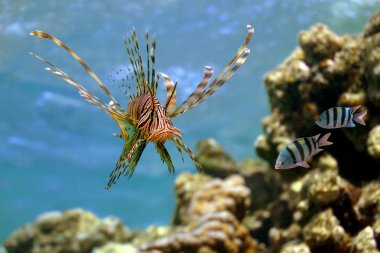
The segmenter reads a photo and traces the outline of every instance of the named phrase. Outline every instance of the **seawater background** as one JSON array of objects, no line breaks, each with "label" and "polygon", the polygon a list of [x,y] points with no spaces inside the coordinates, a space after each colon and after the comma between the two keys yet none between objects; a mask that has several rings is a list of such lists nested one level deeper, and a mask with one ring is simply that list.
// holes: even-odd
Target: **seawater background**
[{"label": "seawater background", "polygon": [[[175,0],[107,1],[12,1],[0,0],[0,7],[0,189],[0,241],[4,240],[12,231],[26,223],[31,222],[41,213],[52,210],[62,210],[79,207],[95,212],[98,216],[117,215],[131,228],[145,227],[151,224],[168,224],[174,208],[173,182],[176,176],[170,175],[151,145],[144,153],[134,175],[131,180],[122,179],[108,191],[104,190],[106,178],[119,156],[123,142],[111,135],[119,130],[110,118],[83,100],[74,89],[61,80],[42,69],[46,66],[27,54],[32,51],[50,60],[101,98],[106,98],[84,69],[62,49],[47,40],[36,39],[27,34],[34,29],[40,29],[53,34],[71,46],[105,82],[109,83],[109,76],[116,67],[129,65],[124,47],[123,40],[134,25],[138,33],[141,43],[146,29],[157,34],[157,70],[166,73],[179,82],[178,93],[180,102],[193,90],[201,78],[204,65],[211,65],[217,73],[232,58],[246,36],[246,24],[254,25],[256,33],[250,45],[251,55],[231,81],[204,103],[173,121],[183,132],[185,141],[194,151],[197,140],[213,137],[236,158],[255,157],[252,144],[261,131],[261,119],[268,114],[268,105],[262,79],[264,74],[282,62],[297,45],[297,34],[317,22],[323,22],[338,34],[352,34],[360,32],[370,16],[380,7],[379,0],[324,0],[292,1],[268,0],[246,1],[179,1]],[[195,168],[188,157],[183,164],[173,145],[169,145],[177,170],[177,175],[183,171],[195,172]],[[127,102],[116,85],[108,85],[124,107]],[[166,93],[160,83],[160,97],[162,102]]]}]

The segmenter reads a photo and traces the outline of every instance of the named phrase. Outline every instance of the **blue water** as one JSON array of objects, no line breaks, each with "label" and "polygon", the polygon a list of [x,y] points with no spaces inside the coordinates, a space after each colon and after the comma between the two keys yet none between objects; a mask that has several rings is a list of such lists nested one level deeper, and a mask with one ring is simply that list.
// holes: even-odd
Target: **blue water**
[{"label": "blue water", "polygon": [[[101,98],[105,98],[96,84],[87,74],[66,52],[49,41],[33,38],[27,34],[34,29],[40,29],[53,34],[71,46],[93,69],[105,81],[115,67],[128,65],[128,60],[123,45],[123,39],[134,25],[141,38],[146,29],[157,34],[157,70],[166,73],[179,82],[178,97],[184,99],[201,78],[204,65],[210,65],[218,72],[232,58],[246,36],[246,24],[253,24],[256,32],[250,46],[252,54],[233,79],[202,105],[175,119],[175,125],[183,131],[185,142],[194,150],[197,140],[212,137],[225,147],[237,159],[256,156],[251,145],[261,132],[261,120],[269,111],[262,79],[264,73],[276,67],[296,47],[298,31],[307,29],[316,22],[323,22],[339,34],[360,32],[368,19],[380,5],[378,0],[335,0],[281,1],[277,0],[237,1],[179,1],[175,0],[109,1],[50,1],[12,1],[0,0],[0,194],[0,241],[4,240],[14,229],[34,220],[41,212],[81,207],[94,212],[99,216],[114,215],[120,217],[130,228],[145,227],[151,224],[168,224],[174,208],[173,182],[176,176],[170,175],[151,146],[143,155],[134,176],[129,180],[123,179],[108,191],[104,190],[106,178],[120,154],[123,142],[111,135],[119,130],[110,118],[83,100],[73,88],[44,70],[44,65],[29,55],[30,50],[52,61]],[[177,169],[177,175],[182,171],[194,172],[195,168],[188,158],[183,164],[173,146],[169,146]],[[109,87],[123,105],[127,103],[116,86]],[[161,99],[166,95],[161,82]]]}]

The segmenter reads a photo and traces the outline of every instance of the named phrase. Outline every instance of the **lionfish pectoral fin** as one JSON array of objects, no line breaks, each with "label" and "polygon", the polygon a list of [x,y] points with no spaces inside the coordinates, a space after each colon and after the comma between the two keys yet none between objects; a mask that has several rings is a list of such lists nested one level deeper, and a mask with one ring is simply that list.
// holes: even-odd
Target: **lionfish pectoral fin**
[{"label": "lionfish pectoral fin", "polygon": [[198,161],[195,156],[192,152],[180,139],[176,138],[171,138],[171,140],[183,149],[184,149],[189,156],[191,158],[195,165],[199,173],[204,173],[203,169],[201,165]]},{"label": "lionfish pectoral fin", "polygon": [[139,138],[138,132],[135,131],[125,140],[122,152],[118,161],[109,176],[109,180],[105,188],[107,190],[113,185],[114,185],[121,175],[125,174],[126,177],[131,177],[142,154],[146,145],[146,141]]},{"label": "lionfish pectoral fin", "polygon": [[206,86],[210,80],[213,74],[213,70],[210,66],[205,66],[204,69],[203,73],[203,77],[199,84],[198,84],[196,88],[190,95],[176,110],[172,112],[170,116],[174,117],[186,111],[188,107],[196,101],[201,95]]},{"label": "lionfish pectoral fin", "polygon": [[194,93],[198,94],[193,96],[192,95],[178,108],[172,113],[172,117],[176,116],[185,112],[191,109],[206,99],[227,82],[234,74],[246,60],[250,52],[247,46],[251,39],[254,33],[254,29],[251,25],[247,25],[248,34],[244,43],[238,50],[235,56],[219,74],[215,78],[208,86],[203,88],[200,94],[199,89],[198,91],[199,85]]},{"label": "lionfish pectoral fin", "polygon": [[113,133],[113,137],[114,135],[115,137],[123,139],[122,134],[119,134]]},{"label": "lionfish pectoral fin", "polygon": [[184,158],[182,150],[182,147],[176,142],[172,140],[175,145],[177,149],[180,154],[182,161],[183,162],[184,162]]},{"label": "lionfish pectoral fin", "polygon": [[111,116],[118,124],[122,121],[130,121],[129,115],[125,113],[119,111],[112,107],[108,104],[94,95],[71,77],[64,72],[53,64],[41,57],[32,53],[29,53],[33,56],[50,66],[45,69],[65,81],[78,90],[79,94],[87,101],[92,104],[99,109],[104,112]]},{"label": "lionfish pectoral fin", "polygon": [[174,174],[175,170],[175,168],[173,164],[169,153],[163,144],[159,142],[158,141],[155,145],[156,150],[160,156],[161,160],[165,163],[167,164],[169,172]]},{"label": "lionfish pectoral fin", "polygon": [[98,77],[89,66],[85,63],[83,59],[78,56],[73,50],[64,43],[53,36],[45,32],[37,30],[35,30],[30,33],[30,35],[40,38],[45,38],[49,39],[57,45],[65,49],[75,60],[81,64],[92,78],[97,82],[99,86],[115,104],[121,112],[124,112],[124,110],[121,106],[106,87]]}]

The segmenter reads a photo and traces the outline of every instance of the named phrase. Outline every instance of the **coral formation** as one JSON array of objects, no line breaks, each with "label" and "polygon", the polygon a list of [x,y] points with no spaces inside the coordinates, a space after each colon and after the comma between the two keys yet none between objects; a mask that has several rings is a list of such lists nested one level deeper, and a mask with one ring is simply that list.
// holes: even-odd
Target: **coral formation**
[{"label": "coral formation", "polygon": [[92,252],[93,248],[100,246],[110,241],[121,242],[128,241],[131,235],[131,233],[123,224],[120,220],[115,217],[108,217],[102,220],[98,219],[94,214],[78,209],[61,212],[51,212],[44,214],[38,218],[34,224],[27,225],[17,231],[6,240],[4,245],[8,253],[36,253],[69,252],[73,253],[78,252]]},{"label": "coral formation", "polygon": [[[18,230],[5,241],[4,246],[8,253],[29,252],[92,252],[97,253],[120,252],[167,253],[181,252],[214,253],[218,252],[316,253],[322,252],[357,253],[380,253],[380,127],[380,11],[373,16],[362,35],[352,36],[338,36],[321,23],[299,34],[299,47],[277,68],[264,76],[272,114],[263,120],[264,134],[256,139],[255,148],[261,160],[246,159],[238,163],[220,146],[212,139],[199,142],[196,155],[208,175],[182,173],[175,182],[176,207],[170,227],[152,226],[143,231],[130,231],[114,218],[100,220],[92,214],[79,210],[44,215],[34,223]],[[311,169],[297,168],[290,170],[274,170],[273,166],[280,150],[295,137],[311,136],[324,131],[313,124],[321,112],[336,105],[347,106],[363,105],[361,109],[369,110],[366,120],[367,125],[349,129],[335,129],[331,137],[334,144],[308,162]]]}]

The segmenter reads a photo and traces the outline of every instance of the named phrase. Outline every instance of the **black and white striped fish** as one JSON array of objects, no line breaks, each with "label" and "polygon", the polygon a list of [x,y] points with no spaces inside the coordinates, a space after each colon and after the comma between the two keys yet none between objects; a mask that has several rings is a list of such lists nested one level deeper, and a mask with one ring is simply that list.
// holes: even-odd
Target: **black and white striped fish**
[{"label": "black and white striped fish", "polygon": [[336,107],[330,108],[322,113],[319,118],[315,123],[319,126],[326,129],[345,128],[350,128],[355,127],[354,121],[362,125],[366,125],[363,118],[367,112],[366,110],[358,113],[354,113],[359,109],[360,105],[353,107]]},{"label": "black and white striped fish", "polygon": [[307,137],[301,138],[296,139],[289,144],[280,152],[275,165],[275,169],[288,169],[293,168],[299,166],[309,168],[309,166],[306,161],[308,159],[313,156],[322,151],[321,147],[334,144],[327,140],[332,133],[328,133],[323,136],[319,138],[320,134],[311,137]]}]

